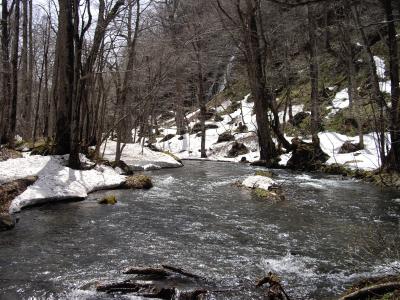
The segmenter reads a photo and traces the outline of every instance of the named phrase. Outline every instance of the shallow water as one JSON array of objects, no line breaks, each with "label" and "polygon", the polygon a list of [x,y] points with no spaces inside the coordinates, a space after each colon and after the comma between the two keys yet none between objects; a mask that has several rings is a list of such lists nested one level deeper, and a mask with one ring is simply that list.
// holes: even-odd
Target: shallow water
[{"label": "shallow water", "polygon": [[[57,299],[105,299],[111,296],[97,294],[92,291],[84,291],[81,287],[91,282],[123,279],[122,270],[131,265],[151,265],[166,263],[184,268],[213,280],[221,287],[234,287],[232,294],[214,294],[215,299],[262,299],[262,292],[253,288],[254,281],[270,271],[277,272],[283,280],[283,284],[293,299],[334,299],[349,284],[361,277],[392,272],[395,267],[400,268],[400,259],[391,252],[383,253],[380,248],[388,246],[377,238],[398,242],[400,213],[400,193],[388,190],[384,191],[364,183],[332,177],[276,171],[287,196],[287,201],[274,204],[256,197],[250,191],[237,188],[232,183],[254,173],[255,168],[238,164],[187,161],[184,168],[151,172],[156,187],[148,191],[133,191],[123,190],[94,193],[86,201],[43,206],[26,210],[20,214],[20,221],[15,230],[0,233],[0,299],[26,299],[30,297]],[[114,206],[97,205],[97,199],[108,193],[114,193],[120,202]],[[372,250],[380,255],[367,255],[365,250]],[[117,296],[121,299],[140,299],[135,297]]]}]

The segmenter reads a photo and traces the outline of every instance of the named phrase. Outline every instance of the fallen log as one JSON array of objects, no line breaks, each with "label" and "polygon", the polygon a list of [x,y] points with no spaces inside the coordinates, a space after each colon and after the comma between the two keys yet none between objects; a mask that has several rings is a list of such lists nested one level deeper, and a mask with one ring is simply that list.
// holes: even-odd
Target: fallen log
[{"label": "fallen log", "polygon": [[204,279],[204,278],[198,275],[191,273],[188,272],[180,268],[175,267],[168,265],[162,265],[163,268],[167,270],[172,271],[172,272],[180,274],[186,277],[197,279]]},{"label": "fallen log", "polygon": [[100,284],[95,287],[98,292],[113,293],[124,293],[122,294],[132,293],[138,296],[149,298],[153,298],[171,300],[175,296],[176,292],[175,288],[164,287],[160,287],[153,284],[147,283],[143,283],[128,281],[123,282],[106,284]]},{"label": "fallen log", "polygon": [[138,267],[131,267],[129,268],[122,273],[126,274],[130,274],[143,275],[154,276],[158,277],[163,278],[167,277],[171,275],[171,272],[166,271],[166,270],[161,268],[157,268],[145,267],[146,268]]},{"label": "fallen log", "polygon": [[363,299],[368,296],[373,296],[380,295],[400,289],[400,282],[386,282],[388,283],[384,283],[373,285],[366,287],[360,289],[356,291],[342,297],[338,300],[352,300]]}]

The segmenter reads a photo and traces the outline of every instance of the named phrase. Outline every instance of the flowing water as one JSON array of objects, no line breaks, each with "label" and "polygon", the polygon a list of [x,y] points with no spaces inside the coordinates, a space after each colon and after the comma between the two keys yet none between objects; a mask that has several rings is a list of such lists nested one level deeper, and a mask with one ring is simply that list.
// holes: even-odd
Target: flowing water
[{"label": "flowing water", "polygon": [[[292,299],[334,299],[347,286],[361,277],[389,273],[400,266],[400,258],[392,251],[381,252],[399,240],[400,194],[394,191],[382,191],[376,187],[355,181],[317,175],[276,171],[287,197],[286,201],[274,204],[253,195],[250,191],[236,187],[232,183],[254,173],[255,168],[246,165],[210,162],[196,162],[188,161],[183,168],[156,171],[152,173],[155,187],[147,191],[116,190],[93,193],[86,201],[42,206],[22,211],[16,230],[0,233],[0,299],[108,299],[113,297],[81,288],[94,281],[106,281],[124,278],[120,271],[129,266],[167,264],[181,267],[208,278],[223,287],[234,289],[229,295],[215,293],[214,299],[262,299],[262,290],[253,289],[253,283],[269,271],[278,273]],[[119,202],[114,206],[103,206],[96,203],[98,199],[108,193],[116,194]],[[140,299],[124,295],[115,297],[122,299]]]}]

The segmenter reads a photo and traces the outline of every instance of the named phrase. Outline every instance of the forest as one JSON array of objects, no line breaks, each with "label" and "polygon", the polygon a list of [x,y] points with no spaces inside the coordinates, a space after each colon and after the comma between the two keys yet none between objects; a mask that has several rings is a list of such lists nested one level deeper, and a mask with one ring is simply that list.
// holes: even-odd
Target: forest
[{"label": "forest", "polygon": [[0,125],[0,299],[107,299],[129,295],[158,299],[398,299],[400,295],[400,79],[399,71],[400,1],[382,0],[1,0]]}]

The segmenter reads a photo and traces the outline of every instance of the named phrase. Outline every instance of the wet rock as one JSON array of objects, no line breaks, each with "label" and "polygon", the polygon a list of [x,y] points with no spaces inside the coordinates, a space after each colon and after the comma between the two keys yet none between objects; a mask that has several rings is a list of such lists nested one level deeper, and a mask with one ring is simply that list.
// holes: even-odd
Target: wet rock
[{"label": "wet rock", "polygon": [[221,134],[220,134],[218,138],[217,143],[232,141],[234,140],[234,136],[229,132],[225,132]]},{"label": "wet rock", "polygon": [[306,170],[311,171],[319,169],[323,163],[324,163],[330,158],[327,154],[323,152],[319,145],[317,147],[311,143],[307,143],[296,138],[292,140],[292,145],[294,146],[294,150],[292,151],[292,155],[287,163],[287,167],[291,169],[298,170]]},{"label": "wet rock", "polygon": [[119,168],[122,170],[122,174],[127,175],[132,175],[133,173],[133,172],[132,168],[127,165],[124,161],[120,160],[119,162],[115,162],[115,161],[110,163],[110,164],[114,169]]},{"label": "wet rock", "polygon": [[277,177],[277,174],[271,171],[257,170],[255,173],[256,176],[262,176],[270,178],[274,178]]},{"label": "wet rock", "polygon": [[15,226],[16,222],[13,216],[9,214],[4,214],[0,215],[0,232],[3,231],[5,231],[13,229]]},{"label": "wet rock", "polygon": [[3,213],[8,214],[9,210],[9,207],[13,199],[26,190],[27,187],[32,184],[37,180],[37,176],[30,176],[25,178],[12,181],[12,182],[5,183],[0,185],[0,213]]},{"label": "wet rock", "polygon": [[184,136],[180,136],[179,135],[178,140],[183,140],[184,138]]},{"label": "wet rock", "polygon": [[243,163],[247,163],[248,161],[246,157],[244,156],[242,157],[241,158],[240,162]]},{"label": "wet rock", "polygon": [[151,177],[144,175],[133,175],[135,176],[131,176],[127,177],[125,182],[122,186],[123,188],[132,189],[149,189],[153,187],[153,183],[152,182]]},{"label": "wet rock", "polygon": [[97,202],[100,204],[111,205],[115,205],[117,203],[117,199],[116,199],[115,195],[108,195],[106,196]]},{"label": "wet rock", "polygon": [[340,154],[348,153],[352,153],[358,151],[362,149],[359,144],[353,143],[350,141],[346,141],[341,147],[339,151]]},{"label": "wet rock", "polygon": [[242,143],[240,143],[235,141],[232,145],[230,149],[227,154],[227,157],[232,158],[240,156],[238,155],[243,155],[249,153],[249,151],[247,147]]},{"label": "wet rock", "polygon": [[173,134],[167,134],[165,137],[160,140],[160,142],[165,142],[173,138],[174,137],[176,136]]},{"label": "wet rock", "polygon": [[302,122],[308,117],[310,116],[310,113],[305,112],[301,111],[303,112],[299,112],[293,116],[293,119],[291,120],[291,124],[296,127],[299,127]]},{"label": "wet rock", "polygon": [[[200,123],[196,123],[191,130],[191,134],[197,133],[201,131],[201,125]],[[214,124],[205,124],[205,128],[206,130],[209,129],[217,129],[218,127],[218,125]]]}]

